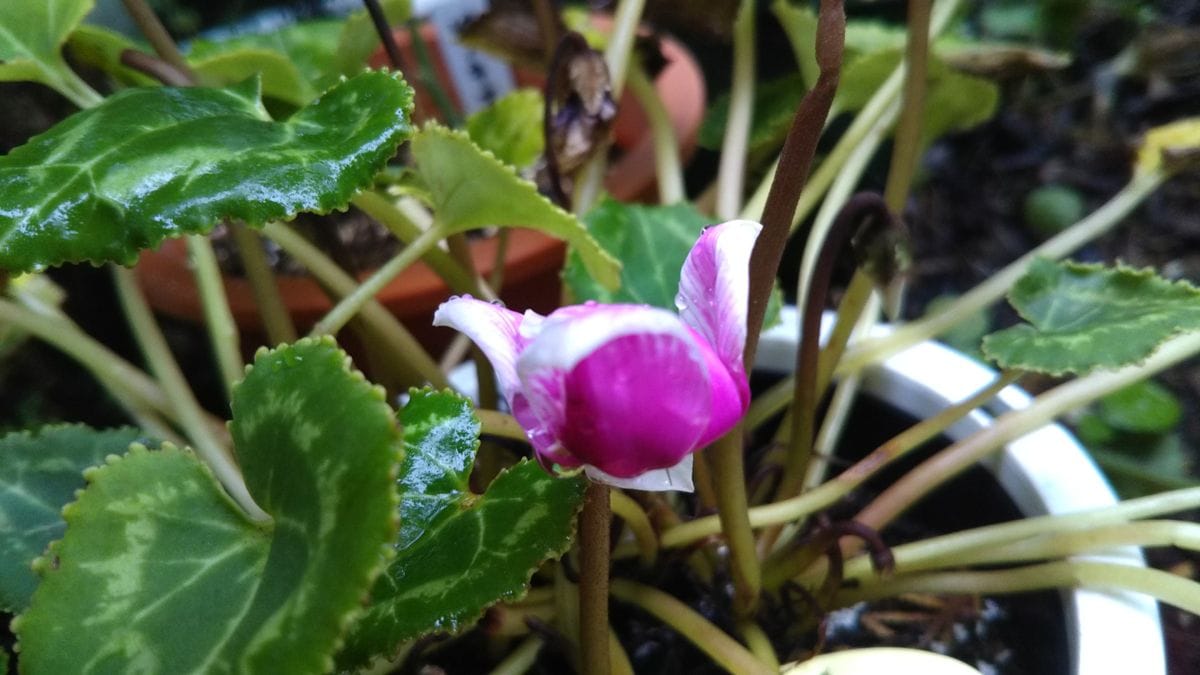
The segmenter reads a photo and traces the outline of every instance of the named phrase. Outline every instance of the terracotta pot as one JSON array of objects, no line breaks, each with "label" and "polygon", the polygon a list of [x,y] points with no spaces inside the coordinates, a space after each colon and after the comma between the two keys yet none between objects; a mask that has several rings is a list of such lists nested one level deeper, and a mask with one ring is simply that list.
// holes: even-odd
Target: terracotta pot
[{"label": "terracotta pot", "polygon": [[[565,243],[535,231],[513,228],[504,260],[502,300],[514,307],[547,313],[558,305],[560,297],[559,273],[565,257]],[[135,272],[151,306],[163,314],[198,323],[204,321],[198,291],[188,266],[185,242],[179,239],[166,241],[158,250],[143,252]],[[453,336],[452,332],[430,326],[434,309],[452,293],[442,280],[425,264],[419,261],[391,282],[376,298],[399,318],[426,347],[437,354]],[[645,116],[633,97],[625,96],[616,123],[615,139],[622,152],[610,168],[605,188],[621,200],[648,199],[655,197],[653,140],[645,123]],[[694,59],[680,43],[670,38],[663,40],[663,54],[671,61],[656,80],[656,87],[666,103],[686,157],[693,152],[706,101],[703,77]],[[305,330],[333,306],[324,293],[310,277],[278,275],[277,284],[299,330]],[[225,277],[224,285],[235,320],[248,339],[248,347],[262,341],[263,329],[249,281],[239,277]],[[491,274],[499,242],[494,238],[471,240],[471,253],[476,269],[485,277]],[[438,56],[436,33],[427,25],[422,32],[445,80],[448,76]],[[395,32],[410,62],[415,62],[405,30]],[[418,110],[434,110],[425,93],[417,86]],[[383,65],[384,57],[381,52],[371,59],[372,65]],[[533,74],[518,75],[519,82]]]},{"label": "terracotta pot", "polygon": [[[539,311],[551,311],[559,302],[558,271],[563,264],[564,250],[561,243],[535,231],[513,227],[504,259],[504,282],[502,298],[516,306],[529,307]],[[134,273],[152,308],[170,316],[195,322],[204,321],[198,290],[189,266],[185,240],[167,240],[158,250],[143,252]],[[424,263],[416,263],[388,285],[375,297],[405,324],[423,344],[432,347],[445,346],[447,331],[435,329],[431,324],[433,311],[450,293],[443,280]],[[316,282],[308,276],[276,275],[277,285],[298,329],[304,331],[332,308],[332,303]],[[242,331],[255,338],[263,336],[263,328],[250,283],[243,277],[225,276],[224,287],[235,321]],[[476,268],[485,278],[492,273],[499,241],[495,236],[471,242],[470,250]]]}]

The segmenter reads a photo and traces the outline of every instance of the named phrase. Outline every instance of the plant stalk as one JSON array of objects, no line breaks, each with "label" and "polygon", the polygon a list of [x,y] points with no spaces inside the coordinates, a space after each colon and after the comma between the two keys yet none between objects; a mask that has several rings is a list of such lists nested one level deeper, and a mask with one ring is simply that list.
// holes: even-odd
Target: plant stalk
[{"label": "plant stalk", "polygon": [[[414,382],[427,381],[434,386],[440,388],[449,386],[445,376],[434,361],[409,332],[394,316],[374,299],[369,297],[361,309],[361,317],[374,333],[387,343],[390,349],[396,354],[395,365],[407,369],[405,375]],[[304,266],[326,288],[335,295],[348,296],[358,287],[357,282],[319,249],[288,227],[278,222],[271,222],[264,227],[263,232]]]},{"label": "plant stalk", "polygon": [[240,336],[225,293],[222,275],[209,239],[204,235],[188,235],[186,242],[206,324],[219,370],[222,376],[227,398],[231,398],[234,384],[242,379],[245,369],[241,354]]},{"label": "plant stalk", "polygon": [[619,489],[610,491],[611,511],[624,521],[634,536],[643,568],[648,569],[654,565],[658,551],[658,537],[646,513],[638,503]]},{"label": "plant stalk", "polygon": [[298,337],[295,327],[283,301],[268,261],[262,247],[259,235],[239,222],[230,222],[228,226],[233,237],[247,278],[250,283],[268,340],[273,345],[295,342]]},{"label": "plant stalk", "polygon": [[195,82],[196,77],[177,45],[151,7],[143,0],[122,0],[127,11],[158,56],[171,65],[177,70],[185,74],[190,81]]},{"label": "plant stalk", "polygon": [[748,370],[752,366],[765,313],[801,191],[806,183],[819,138],[833,101],[840,75],[845,27],[845,14],[840,0],[821,0],[818,21],[816,53],[820,72],[818,80],[799,105],[780,156],[779,164],[766,201],[761,219],[763,228],[752,251],[747,322],[747,337],[744,358]]},{"label": "plant stalk", "polygon": [[111,267],[119,297],[131,328],[153,372],[161,384],[166,398],[178,416],[179,421],[198,454],[210,467],[217,478],[250,519],[260,523],[270,521],[270,516],[255,503],[231,452],[217,440],[204,412],[191,391],[134,279],[131,271],[115,265]]},{"label": "plant stalk", "polygon": [[843,589],[834,598],[833,606],[844,607],[863,601],[893,596],[904,593],[945,593],[970,595],[1014,593],[1061,587],[1076,587],[1134,591],[1150,595],[1160,601],[1200,615],[1200,584],[1185,577],[1149,568],[1111,563],[1072,561],[1057,561],[999,571],[941,572],[898,577],[859,589]]},{"label": "plant stalk", "polygon": [[729,220],[735,218],[741,206],[744,183],[745,165],[752,119],[755,82],[755,27],[757,3],[753,0],[741,0],[733,28],[733,52],[730,101],[726,126],[722,142],[717,182],[716,213],[719,220]]},{"label": "plant stalk", "polygon": [[1043,426],[1065,412],[1081,407],[1117,390],[1153,375],[1200,352],[1200,331],[1177,337],[1165,343],[1143,363],[1112,371],[1097,372],[1059,386],[1037,397],[1029,407],[1007,413],[996,419],[992,425],[969,437],[950,446],[923,462],[884,491],[855,517],[860,523],[879,531],[930,491],[958,474],[1004,444]]},{"label": "plant stalk", "polygon": [[[1006,374],[965,400],[951,406],[894,437],[834,479],[813,490],[793,498],[749,509],[750,526],[757,528],[783,524],[812,514],[835,503],[876,473],[921,443],[937,435],[956,421],[995,396],[1001,389],[1014,381],[1016,374]],[[660,544],[664,549],[685,546],[721,531],[721,525],[717,518],[706,516],[667,529],[661,533]]]},{"label": "plant stalk", "polygon": [[638,607],[662,621],[685,637],[727,671],[741,675],[771,675],[777,672],[761,662],[749,651],[726,633],[716,627],[697,612],[673,597],[655,588],[623,579],[614,579],[611,583],[611,593],[615,598]]},{"label": "plant stalk", "polygon": [[589,481],[579,522],[580,562],[580,584],[579,589],[581,665],[583,675],[609,675],[610,671],[608,604],[609,600],[610,530],[612,515],[608,485]]},{"label": "plant stalk", "polygon": [[711,445],[706,455],[711,463],[720,527],[726,538],[730,548],[732,573],[735,591],[733,604],[735,615],[746,618],[754,614],[761,591],[761,570],[750,520],[743,462],[743,428],[740,423]]},{"label": "plant stalk", "polygon": [[669,115],[653,84],[639,63],[629,69],[628,86],[646,113],[653,136],[655,148],[656,179],[660,204],[668,205],[684,201],[686,197],[679,147]]}]

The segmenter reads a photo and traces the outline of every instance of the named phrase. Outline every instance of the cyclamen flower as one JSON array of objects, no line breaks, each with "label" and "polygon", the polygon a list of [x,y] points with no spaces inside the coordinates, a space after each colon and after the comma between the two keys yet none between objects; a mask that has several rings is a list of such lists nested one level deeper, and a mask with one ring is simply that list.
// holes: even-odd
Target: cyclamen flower
[{"label": "cyclamen flower", "polygon": [[745,341],[750,252],[761,226],[749,221],[731,221],[705,229],[683,265],[676,303],[680,314],[644,305],[588,303],[561,308],[544,317],[529,310],[523,314],[466,295],[443,302],[434,316],[434,325],[453,327],[473,339],[494,366],[500,390],[544,467],[583,468],[592,479],[614,485],[646,490],[692,490],[692,454],[731,429],[748,409],[750,394],[742,359]]}]

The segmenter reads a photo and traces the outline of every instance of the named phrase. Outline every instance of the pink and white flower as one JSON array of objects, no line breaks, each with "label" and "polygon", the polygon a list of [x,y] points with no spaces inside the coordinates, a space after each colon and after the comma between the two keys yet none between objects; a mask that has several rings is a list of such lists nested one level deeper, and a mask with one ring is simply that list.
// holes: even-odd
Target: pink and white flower
[{"label": "pink and white flower", "polygon": [[433,324],[452,327],[466,334],[481,348],[495,369],[500,391],[527,435],[540,462],[549,469],[553,463],[568,469],[582,467],[592,479],[623,487],[647,490],[692,490],[692,454],[732,428],[746,411],[751,397],[742,358],[745,341],[750,252],[761,226],[749,221],[732,221],[706,228],[684,262],[676,303],[680,314],[649,306],[589,303],[561,308],[544,317],[529,310],[523,314],[469,296],[455,297],[440,305]]}]

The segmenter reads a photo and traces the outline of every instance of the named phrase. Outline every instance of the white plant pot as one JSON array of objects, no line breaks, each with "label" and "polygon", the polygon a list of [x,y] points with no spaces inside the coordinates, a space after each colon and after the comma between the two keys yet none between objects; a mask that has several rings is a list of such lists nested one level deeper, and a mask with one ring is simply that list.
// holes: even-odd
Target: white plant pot
[{"label": "white plant pot", "polygon": [[[1141,675],[1164,675],[1166,668],[1162,631],[1156,602],[1145,595],[1079,589],[1062,591],[1073,674],[1086,675],[1101,673],[1137,673]],[[1053,423],[1013,441],[984,463],[1025,515],[1061,514],[1116,504],[1115,495],[1088,455],[1062,426]],[[863,373],[861,390],[920,420],[974,394],[996,378],[995,371],[962,354],[935,342],[925,342],[899,353]],[[793,371],[798,331],[798,315],[794,307],[784,308],[780,324],[762,335],[755,368],[779,372]],[[1031,397],[1016,386],[1008,386],[983,411],[975,411],[950,428],[945,435],[954,442],[990,425],[995,416],[1030,405]],[[1080,558],[1141,566],[1145,564],[1139,548],[1125,547]],[[832,315],[827,313],[825,330],[832,322]]]}]

